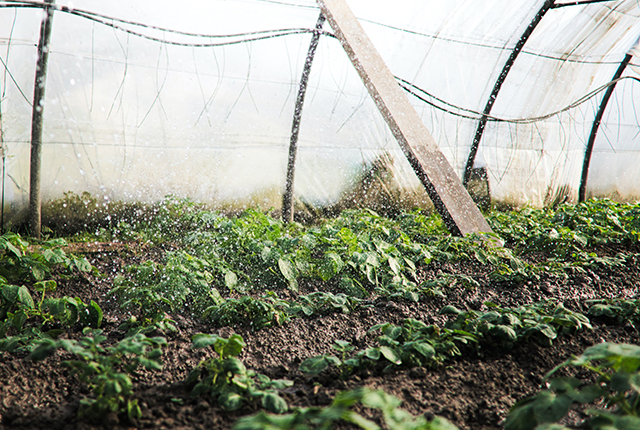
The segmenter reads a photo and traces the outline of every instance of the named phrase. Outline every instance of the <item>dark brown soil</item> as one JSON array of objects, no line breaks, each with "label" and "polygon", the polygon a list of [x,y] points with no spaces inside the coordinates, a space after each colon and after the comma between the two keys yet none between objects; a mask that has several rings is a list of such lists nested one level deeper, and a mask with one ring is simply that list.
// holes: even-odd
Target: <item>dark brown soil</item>
[{"label": "dark brown soil", "polygon": [[[538,282],[521,285],[495,284],[489,281],[487,268],[472,263],[433,265],[421,269],[420,276],[427,279],[446,273],[470,275],[481,285],[473,290],[455,285],[446,298],[425,299],[418,303],[373,299],[354,313],[295,319],[285,325],[254,332],[245,327],[211,327],[184,316],[174,316],[179,329],[177,333],[165,333],[169,344],[164,353],[164,370],[153,373],[142,372],[136,376],[134,391],[143,411],[143,417],[134,425],[114,415],[97,424],[76,418],[80,399],[90,394],[60,362],[66,358],[61,352],[41,362],[35,363],[20,355],[0,353],[0,428],[84,429],[101,428],[229,429],[239,417],[257,412],[247,408],[231,413],[223,411],[207,398],[191,398],[183,383],[188,374],[209,352],[191,349],[191,335],[201,332],[214,333],[226,337],[235,332],[243,337],[247,345],[240,357],[248,367],[273,378],[285,378],[295,382],[283,395],[291,406],[328,405],[338,392],[360,386],[379,388],[400,398],[404,408],[414,414],[433,414],[445,417],[462,429],[500,429],[510,407],[517,401],[539,390],[546,372],[569,357],[596,343],[605,341],[639,343],[639,332],[631,325],[615,325],[612,321],[597,320],[592,331],[582,331],[556,339],[551,347],[543,347],[535,343],[519,344],[510,350],[486,343],[463,350],[463,355],[435,369],[415,368],[388,372],[371,371],[341,379],[338,375],[324,374],[311,378],[298,371],[299,364],[308,357],[330,352],[330,344],[337,339],[349,341],[359,349],[371,344],[375,337],[366,332],[372,325],[383,322],[398,323],[409,316],[430,323],[444,323],[444,317],[438,315],[438,310],[447,303],[463,309],[486,309],[484,302],[490,301],[507,307],[550,299],[562,301],[568,309],[585,312],[588,308],[586,301],[593,298],[633,297],[637,295],[640,282],[640,263],[637,257],[629,261],[628,266],[571,274],[562,279],[545,276]],[[81,297],[86,302],[95,299],[105,312],[104,331],[113,341],[124,336],[116,329],[125,317],[108,294],[114,277],[127,264],[160,258],[162,252],[132,244],[85,245],[75,251],[84,253],[103,275],[99,276],[83,274],[71,279],[60,278],[57,294]],[[619,250],[596,250],[603,255]]]}]

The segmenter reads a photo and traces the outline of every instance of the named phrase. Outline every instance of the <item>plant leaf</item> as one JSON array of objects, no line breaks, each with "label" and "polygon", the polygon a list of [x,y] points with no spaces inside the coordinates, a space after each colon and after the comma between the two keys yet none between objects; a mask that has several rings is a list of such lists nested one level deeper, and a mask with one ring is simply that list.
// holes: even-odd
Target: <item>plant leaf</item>
[{"label": "plant leaf", "polygon": [[324,356],[318,356],[312,357],[307,359],[302,362],[299,368],[301,372],[313,375],[318,374],[325,370],[329,366],[328,362]]},{"label": "plant leaf", "polygon": [[239,409],[242,405],[243,400],[241,396],[234,392],[225,392],[218,397],[218,403],[222,408],[226,410],[231,411]]},{"label": "plant leaf", "polygon": [[557,422],[567,413],[572,403],[571,398],[565,394],[561,394],[557,395],[547,390],[537,393],[533,406],[533,411],[537,420],[541,423],[548,422]]},{"label": "plant leaf", "polygon": [[284,278],[290,282],[296,281],[297,275],[296,270],[294,266],[291,261],[287,259],[279,258],[278,263],[279,268]]},{"label": "plant leaf", "polygon": [[379,349],[381,354],[388,360],[393,363],[399,366],[402,362],[394,350],[389,347],[385,346],[382,346],[377,349]]},{"label": "plant leaf", "polygon": [[18,299],[20,302],[30,309],[34,309],[35,308],[35,304],[31,295],[28,289],[24,286],[20,286],[17,293]]},{"label": "plant leaf", "polygon": [[262,398],[262,404],[264,408],[273,413],[280,414],[284,413],[288,410],[288,406],[285,400],[276,393],[266,393]]},{"label": "plant leaf", "polygon": [[205,348],[215,344],[220,338],[216,335],[212,335],[204,333],[198,333],[192,337],[192,348]]}]

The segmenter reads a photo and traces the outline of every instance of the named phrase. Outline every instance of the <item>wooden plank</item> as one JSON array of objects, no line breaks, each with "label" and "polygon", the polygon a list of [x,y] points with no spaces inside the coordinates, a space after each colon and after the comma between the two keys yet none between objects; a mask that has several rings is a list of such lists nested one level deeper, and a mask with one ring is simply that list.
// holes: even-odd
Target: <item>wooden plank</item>
[{"label": "wooden plank", "polygon": [[490,227],[462,184],[448,161],[439,149],[435,141],[391,73],[369,38],[344,0],[316,0],[361,78],[407,158],[452,234],[461,236],[477,232],[492,232]]}]

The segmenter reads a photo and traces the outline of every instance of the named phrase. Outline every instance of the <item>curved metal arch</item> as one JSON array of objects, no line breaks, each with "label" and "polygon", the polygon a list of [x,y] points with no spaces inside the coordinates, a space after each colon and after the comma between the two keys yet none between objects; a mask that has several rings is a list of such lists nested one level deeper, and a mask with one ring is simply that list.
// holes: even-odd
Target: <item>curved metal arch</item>
[{"label": "curved metal arch", "polygon": [[466,164],[463,177],[463,184],[466,188],[470,179],[479,146],[487,121],[487,117],[490,113],[503,84],[518,56],[524,47],[529,38],[548,10],[554,7],[555,0],[546,0],[525,30],[514,47],[494,85],[493,89],[485,106],[482,117],[479,121]]},{"label": "curved metal arch", "polygon": [[488,118],[487,117],[490,113],[504,82],[514,63],[524,46],[535,29],[549,10],[569,6],[577,6],[598,3],[608,2],[613,0],[589,0],[575,1],[567,3],[555,3],[555,0],[546,0],[529,25],[523,33],[512,51],[494,85],[494,87],[484,108],[482,117],[479,121],[470,150],[463,176],[463,185],[466,187],[470,179],[477,153]]},{"label": "curved metal arch", "polygon": [[[585,152],[585,157],[583,163],[581,178],[579,189],[578,201],[582,202],[586,200],[586,190],[588,178],[589,168],[596,137],[606,108],[615,88],[616,82],[608,87],[599,106],[598,110],[594,119]],[[621,77],[623,73],[633,56],[628,52],[619,66],[612,79],[614,81]]]}]

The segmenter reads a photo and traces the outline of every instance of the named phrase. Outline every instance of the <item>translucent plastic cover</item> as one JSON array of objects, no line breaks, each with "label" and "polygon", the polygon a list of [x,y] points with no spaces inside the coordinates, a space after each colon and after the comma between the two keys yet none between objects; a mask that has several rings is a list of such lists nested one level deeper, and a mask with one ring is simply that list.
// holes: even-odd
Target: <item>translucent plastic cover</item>
[{"label": "translucent plastic cover", "polygon": [[[44,198],[55,198],[68,191],[87,192],[109,199],[155,201],[169,194],[217,203],[278,205],[283,191],[294,106],[312,32],[320,11],[310,0],[185,0],[179,3],[160,0],[56,1],[43,109],[44,115],[42,186]],[[399,2],[346,0],[452,165],[462,177],[479,121],[500,76],[504,77],[482,134],[475,165],[486,167],[492,199],[517,204],[543,205],[561,193],[576,198],[584,163],[585,152],[601,102],[626,56],[635,54],[624,68],[604,112],[595,137],[588,178],[587,194],[632,200],[640,197],[639,55],[640,9],[636,0],[625,0],[562,6],[560,0],[542,16],[514,60],[510,56],[545,4],[541,1],[404,0]],[[394,182],[401,188],[414,189],[420,185],[329,25],[325,24],[312,68],[303,109],[294,190],[299,199],[319,206],[335,202],[362,170],[382,157],[392,160]],[[0,105],[3,158],[4,204],[19,210],[28,199],[32,104],[37,49],[43,12],[39,2],[0,2]]]}]

